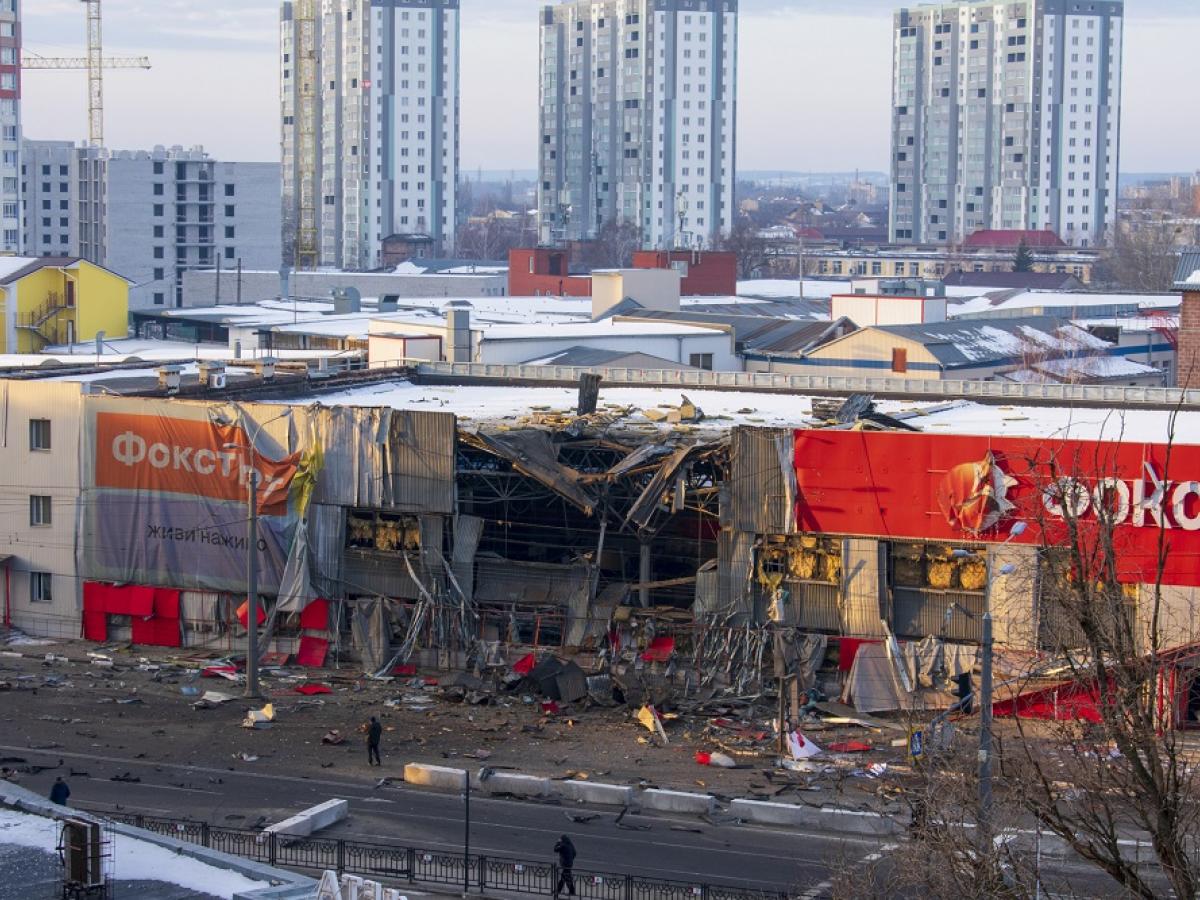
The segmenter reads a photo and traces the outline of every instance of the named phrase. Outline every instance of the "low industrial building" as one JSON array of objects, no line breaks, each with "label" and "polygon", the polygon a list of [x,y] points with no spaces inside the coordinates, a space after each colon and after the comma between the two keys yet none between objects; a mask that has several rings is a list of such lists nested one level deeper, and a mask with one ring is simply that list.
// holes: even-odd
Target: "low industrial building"
[{"label": "low industrial building", "polygon": [[[385,673],[408,659],[449,668],[538,646],[565,654],[611,651],[624,667],[658,638],[703,683],[758,690],[769,677],[776,631],[838,645],[842,653],[891,636],[973,644],[989,596],[1002,648],[1034,652],[1048,641],[1035,580],[1011,578],[1009,565],[1030,573],[1038,564],[1038,528],[1015,540],[1014,521],[1031,521],[1031,487],[1046,473],[1030,460],[1047,447],[1111,462],[1112,477],[1169,479],[1172,555],[1163,578],[1168,605],[1162,627],[1172,646],[1195,640],[1196,606],[1190,469],[1200,431],[1169,408],[1195,399],[1153,394],[1087,415],[1046,401],[1040,388],[1013,385],[1003,409],[959,399],[880,403],[721,388],[723,374],[679,370],[691,383],[682,389],[604,386],[592,405],[555,370],[514,382],[505,366],[466,366],[463,385],[409,370],[229,385],[211,379],[186,389],[122,384],[122,373],[79,373],[70,379],[6,381],[10,436],[0,448],[21,500],[0,524],[7,547],[5,620],[34,634],[235,652],[244,642],[246,471],[259,472],[259,586],[269,649],[319,667],[337,642],[340,664]],[[945,480],[980,472],[1002,487],[976,519],[939,500]],[[1144,509],[1127,523],[1129,596],[1145,598],[1147,553],[1156,533]]]},{"label": "low industrial building", "polygon": [[[853,331],[788,360],[776,358],[771,371],[828,376],[864,376],[877,375],[936,380],[995,380],[1034,369],[1042,374],[1036,380],[1137,385],[1163,385],[1166,377],[1161,369],[1124,358],[1116,345],[1066,320],[1043,317],[1028,317],[1019,319],[959,320],[921,324],[868,326]],[[885,304],[896,298],[881,298]]]},{"label": "low industrial building", "polygon": [[286,290],[282,288],[280,271],[227,266],[184,272],[183,277],[182,306],[190,308],[230,304],[253,304],[283,297],[315,301],[328,301],[334,290],[355,289],[364,297],[393,296],[399,298],[501,297],[508,294],[506,269],[497,266],[458,261],[443,265],[427,260],[405,262],[391,272],[344,272],[325,270],[290,272]]}]

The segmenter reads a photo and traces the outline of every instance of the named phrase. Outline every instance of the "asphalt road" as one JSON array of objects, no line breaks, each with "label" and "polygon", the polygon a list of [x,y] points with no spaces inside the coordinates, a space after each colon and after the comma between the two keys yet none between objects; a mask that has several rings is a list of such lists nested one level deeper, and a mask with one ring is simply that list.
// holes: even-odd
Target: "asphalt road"
[{"label": "asphalt road", "polygon": [[[830,896],[832,878],[839,873],[864,873],[868,867],[878,867],[886,881],[890,853],[897,845],[881,838],[734,825],[714,825],[686,817],[626,816],[623,822],[637,830],[618,827],[616,813],[574,806],[491,799],[473,793],[471,803],[471,852],[550,863],[554,843],[562,833],[570,834],[579,851],[577,868],[785,892],[809,900]],[[238,762],[231,768],[180,765],[91,752],[0,745],[0,757],[19,757],[31,764],[63,767],[20,778],[22,786],[47,794],[56,774],[66,776],[72,790],[71,803],[95,811],[116,810],[170,818],[185,818],[220,826],[249,828],[262,817],[272,823],[334,797],[350,800],[350,817],[320,836],[387,842],[433,850],[461,850],[464,836],[463,797],[393,784],[378,785],[352,779],[301,777],[254,769],[270,762]],[[1110,881],[1077,861],[1046,859],[1042,865],[1048,896],[1123,897]],[[571,822],[568,814],[597,816],[586,823]],[[130,774],[140,782],[113,781],[112,776]],[[400,776],[385,765],[382,775]]]},{"label": "asphalt road", "polygon": [[[235,763],[234,770],[150,762],[132,757],[0,745],[0,755],[23,758],[35,765],[52,765],[63,759],[63,769],[22,777],[21,785],[47,794],[55,776],[72,770],[88,773],[68,777],[74,803],[95,810],[115,810],[206,821],[214,826],[249,827],[262,815],[271,823],[334,797],[350,800],[350,818],[320,836],[383,840],[430,849],[460,849],[463,845],[463,797],[392,784],[380,787],[344,779],[317,779],[254,771],[255,763]],[[587,824],[572,823],[567,814],[588,814],[586,808],[491,799],[473,793],[471,804],[471,852],[550,862],[558,835],[569,833],[579,850],[578,868],[805,893],[824,886],[833,872],[881,851],[880,839],[728,825],[714,826],[689,818],[626,816],[624,823],[640,830],[619,828],[614,811],[604,811]],[[142,780],[137,783],[111,781],[113,776],[128,773]]]}]

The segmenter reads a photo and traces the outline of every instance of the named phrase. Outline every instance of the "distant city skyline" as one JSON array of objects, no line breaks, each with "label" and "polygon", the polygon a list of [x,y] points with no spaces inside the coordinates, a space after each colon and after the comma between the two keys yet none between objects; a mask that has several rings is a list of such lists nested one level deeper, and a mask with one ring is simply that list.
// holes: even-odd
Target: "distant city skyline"
[{"label": "distant city skyline", "polygon": [[[888,170],[892,12],[899,4],[886,0],[780,2],[742,0],[738,170],[823,171]],[[104,30],[107,54],[145,53],[153,58],[153,71],[111,71],[106,74],[106,134],[113,149],[145,148],[156,144],[202,145],[219,159],[279,160],[278,1],[274,0],[213,0],[201,5],[181,0],[106,0]],[[532,170],[537,164],[538,8],[537,0],[463,0],[462,168],[465,176],[476,168]],[[1200,33],[1200,7],[1192,0],[1131,0],[1126,11],[1122,172],[1186,171],[1200,167],[1200,121],[1180,113],[1179,92],[1200,81],[1200,55],[1193,50]],[[85,83],[83,72],[24,72],[23,130],[28,138],[82,140],[86,134]],[[25,50],[48,55],[83,55],[84,15],[78,0],[36,0],[23,6]]]}]

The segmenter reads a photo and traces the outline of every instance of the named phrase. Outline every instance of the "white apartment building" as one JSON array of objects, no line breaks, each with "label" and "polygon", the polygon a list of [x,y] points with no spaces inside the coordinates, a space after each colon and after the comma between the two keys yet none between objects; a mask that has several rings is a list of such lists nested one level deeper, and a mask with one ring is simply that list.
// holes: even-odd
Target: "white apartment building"
[{"label": "white apartment building", "polygon": [[25,195],[24,240],[29,256],[80,256],[130,279],[130,309],[183,305],[183,272],[193,269],[278,268],[282,257],[280,215],[280,168],[276,163],[221,162],[211,159],[201,148],[157,147],[150,151],[107,151],[78,147],[66,141],[24,141],[23,190]]},{"label": "white apartment building", "polygon": [[568,0],[543,9],[541,14],[539,192],[538,198],[540,239],[545,244],[591,238],[611,220],[639,225],[646,248],[709,247],[732,225],[736,163],[737,0]]},{"label": "white apartment building", "polygon": [[[458,215],[456,192],[459,170],[459,0],[322,0],[318,3],[283,2],[281,13],[281,93],[283,181],[283,244],[286,256],[300,267],[331,266],[346,269],[371,269],[380,266],[382,241],[392,235],[429,235],[439,254],[452,254]],[[306,4],[313,6],[314,18],[304,18]]]},{"label": "white apartment building", "polygon": [[955,244],[978,229],[1052,230],[1073,246],[1088,247],[1106,244],[1116,220],[1120,138],[1123,0],[1010,0],[1006,2],[962,2],[899,9],[894,18],[891,218],[890,235],[892,242]]},{"label": "white apartment building", "polygon": [[25,252],[22,240],[21,149],[21,41],[20,0],[0,0],[0,255],[21,255]]}]

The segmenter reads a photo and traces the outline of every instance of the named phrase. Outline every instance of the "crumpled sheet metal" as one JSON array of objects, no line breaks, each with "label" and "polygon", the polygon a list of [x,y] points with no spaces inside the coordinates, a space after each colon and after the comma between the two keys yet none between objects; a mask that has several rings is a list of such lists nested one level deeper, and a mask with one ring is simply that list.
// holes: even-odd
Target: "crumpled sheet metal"
[{"label": "crumpled sheet metal", "polygon": [[589,516],[593,514],[596,500],[580,483],[581,477],[578,472],[558,462],[558,451],[548,432],[535,429],[526,429],[503,432],[461,432],[460,437],[463,442],[484,450],[509,461],[517,470],[554,491]]}]

